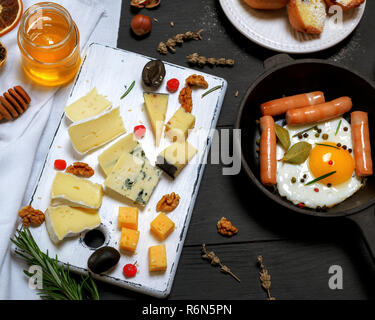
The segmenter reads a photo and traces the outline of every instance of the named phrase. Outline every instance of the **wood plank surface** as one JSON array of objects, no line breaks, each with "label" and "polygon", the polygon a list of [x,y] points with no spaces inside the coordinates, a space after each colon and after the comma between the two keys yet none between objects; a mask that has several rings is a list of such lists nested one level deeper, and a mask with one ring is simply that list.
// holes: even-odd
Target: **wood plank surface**
[{"label": "wood plank surface", "polygon": [[[222,176],[222,164],[207,164],[204,174],[171,294],[169,299],[265,299],[265,293],[260,287],[256,262],[257,255],[261,254],[272,277],[272,294],[278,299],[375,299],[375,269],[357,229],[349,221],[336,219],[322,219],[296,215],[272,203],[255,188],[243,172],[235,176]],[[123,0],[118,47],[133,51],[181,65],[188,65],[186,55],[196,52],[206,56],[217,56],[236,59],[234,68],[216,67],[203,67],[203,71],[225,78],[228,82],[228,89],[218,124],[223,129],[232,128],[240,102],[248,87],[263,71],[263,61],[276,53],[259,46],[242,36],[231,24],[225,16],[217,0],[184,1],[180,0],[163,0],[159,8],[139,12],[157,19],[150,35],[142,39],[134,38],[129,27],[131,18],[139,11],[129,8],[129,1]],[[293,58],[317,58],[326,59],[348,66],[366,76],[371,80],[375,80],[375,44],[374,40],[375,20],[375,1],[367,1],[366,11],[360,25],[346,40],[332,48],[316,54],[294,55]],[[204,28],[204,40],[188,42],[177,48],[176,53],[162,56],[156,51],[157,44],[178,33],[198,30]],[[229,276],[221,273],[200,257],[200,246],[204,241],[242,280],[240,284]],[[147,301],[151,298],[99,282],[100,291],[102,299],[141,299]],[[231,238],[224,238],[217,233],[216,221],[225,215],[240,229],[239,234]],[[328,270],[331,265],[339,265],[343,268],[344,290],[331,290],[328,286]],[[175,27],[169,26],[172,20]],[[239,95],[234,97],[238,89]]]}]

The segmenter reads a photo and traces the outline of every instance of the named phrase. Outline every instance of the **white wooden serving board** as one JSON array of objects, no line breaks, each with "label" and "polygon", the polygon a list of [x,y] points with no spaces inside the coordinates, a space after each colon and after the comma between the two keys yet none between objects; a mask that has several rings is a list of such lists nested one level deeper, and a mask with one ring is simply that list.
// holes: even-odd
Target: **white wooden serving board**
[{"label": "white wooden serving board", "polygon": [[[140,237],[135,255],[121,254],[121,259],[115,268],[108,272],[94,277],[112,284],[158,297],[166,297],[170,292],[201,180],[204,168],[204,160],[209,149],[212,136],[210,130],[215,128],[227,86],[225,79],[201,73],[181,66],[165,63],[166,77],[158,92],[168,93],[166,89],[166,80],[173,78],[179,79],[181,90],[187,77],[195,73],[203,75],[209,84],[209,88],[219,85],[223,87],[201,98],[204,89],[193,90],[193,113],[196,117],[196,125],[188,140],[194,146],[198,149],[198,153],[184,169],[178,177],[173,181],[163,174],[147,205],[139,214],[139,223]],[[133,132],[135,125],[144,124],[147,129],[145,137],[139,140],[149,160],[154,163],[159,152],[170,144],[163,138],[159,148],[154,147],[154,137],[144,107],[141,73],[144,66],[151,58],[130,52],[97,44],[90,44],[82,65],[71,92],[67,105],[88,93],[94,86],[113,103],[113,107],[120,106],[121,114],[128,134]],[[49,205],[51,186],[56,173],[53,162],[57,159],[65,159],[68,164],[78,161],[84,161],[94,168],[95,174],[89,180],[103,185],[105,178],[98,165],[97,156],[110,145],[121,139],[124,135],[104,146],[84,156],[79,156],[72,148],[67,129],[71,123],[64,115],[54,137],[30,203],[33,207],[45,211]],[[48,250],[50,256],[58,255],[59,262],[70,265],[71,270],[81,273],[87,273],[87,259],[97,249],[89,248],[83,241],[85,232],[79,236],[65,239],[60,245],[54,245],[51,241],[44,225],[30,229],[42,251]],[[176,227],[172,234],[163,242],[158,241],[150,232],[150,223],[157,215],[156,204],[163,195],[172,192],[178,193],[181,197],[179,206],[168,215],[174,222]],[[117,224],[118,206],[130,205],[125,199],[112,193],[105,194],[99,213],[103,224],[98,228],[106,234],[105,244],[119,249],[120,231]],[[163,273],[150,274],[148,270],[148,247],[165,242],[167,250],[168,270]],[[137,261],[138,273],[134,278],[126,279],[122,272],[123,265]],[[170,118],[179,106],[178,93],[170,94],[166,119]],[[125,91],[124,85],[130,86],[134,79],[136,83],[132,91],[121,101],[120,97]]]}]

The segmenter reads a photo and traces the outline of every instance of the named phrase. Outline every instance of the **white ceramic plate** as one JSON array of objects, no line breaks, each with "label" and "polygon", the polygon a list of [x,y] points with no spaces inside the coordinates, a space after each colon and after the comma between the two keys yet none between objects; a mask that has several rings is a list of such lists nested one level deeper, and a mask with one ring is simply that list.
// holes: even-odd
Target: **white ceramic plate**
[{"label": "white ceramic plate", "polygon": [[333,19],[327,18],[326,24],[324,30],[320,36],[301,33],[294,30],[289,22],[286,8],[284,9],[272,11],[251,9],[243,0],[220,0],[220,3],[226,15],[231,22],[244,36],[258,44],[269,49],[281,52],[290,53],[310,53],[320,51],[332,47],[346,38],[356,28],[362,17],[365,9],[366,1],[358,8],[344,12],[343,17],[343,23],[340,25],[334,23]]},{"label": "white ceramic plate", "polygon": [[[135,255],[122,254],[119,263],[110,271],[94,277],[112,284],[158,297],[168,296],[172,285],[204,169],[207,155],[216,124],[227,87],[227,83],[224,79],[204,73],[197,72],[205,77],[210,88],[221,85],[221,89],[217,90],[202,98],[202,93],[206,90],[198,89],[193,91],[193,113],[196,117],[195,129],[190,133],[188,141],[198,149],[198,153],[182,171],[178,177],[173,181],[163,174],[146,207],[139,214],[139,225],[140,237]],[[67,106],[84,95],[94,87],[102,94],[106,95],[115,107],[120,106],[120,111],[127,133],[131,133],[136,125],[144,124],[147,129],[145,137],[140,142],[150,162],[154,163],[158,153],[170,144],[166,139],[162,139],[160,147],[155,149],[153,134],[144,108],[143,87],[140,79],[143,66],[152,59],[135,53],[98,44],[90,44],[67,103]],[[97,156],[125,135],[83,156],[78,155],[72,148],[68,132],[69,120],[63,116],[52,142],[30,204],[34,207],[44,211],[49,206],[52,183],[56,174],[53,163],[55,159],[65,159],[68,164],[78,161],[86,162],[95,170],[95,174],[89,180],[103,185],[105,178],[98,166]],[[87,273],[87,260],[95,249],[88,247],[83,240],[86,232],[82,232],[79,236],[65,239],[60,245],[54,245],[50,240],[45,225],[30,230],[42,251],[48,251],[53,258],[56,254],[61,264],[69,264],[71,270],[81,273]],[[119,249],[120,231],[117,224],[118,207],[130,204],[124,198],[106,189],[99,212],[102,222],[99,228],[105,235],[105,244]],[[158,214],[155,208],[158,201],[163,195],[174,191],[181,196],[179,206],[167,216],[175,222],[175,229],[165,241],[158,241],[150,232],[150,223]],[[162,243],[166,245],[168,267],[166,272],[151,274],[148,270],[148,247]],[[165,62],[166,79],[178,78],[182,84],[186,78],[197,71]],[[124,264],[137,262],[139,271],[134,278],[125,278],[121,271]],[[170,118],[179,106],[178,93],[170,94],[166,119]],[[120,97],[125,90],[123,85],[130,85],[134,79],[136,83],[134,88],[122,101]],[[157,92],[167,93],[165,81]]]}]

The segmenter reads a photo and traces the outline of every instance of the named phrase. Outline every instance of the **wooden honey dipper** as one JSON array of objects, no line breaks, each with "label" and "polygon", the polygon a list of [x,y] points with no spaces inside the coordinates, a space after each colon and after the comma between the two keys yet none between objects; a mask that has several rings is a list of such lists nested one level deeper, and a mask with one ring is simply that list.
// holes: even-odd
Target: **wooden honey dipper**
[{"label": "wooden honey dipper", "polygon": [[20,86],[16,86],[13,88],[11,88],[0,97],[0,120],[4,119],[9,120],[13,120],[17,118],[26,111],[29,106],[31,99],[25,90]]}]

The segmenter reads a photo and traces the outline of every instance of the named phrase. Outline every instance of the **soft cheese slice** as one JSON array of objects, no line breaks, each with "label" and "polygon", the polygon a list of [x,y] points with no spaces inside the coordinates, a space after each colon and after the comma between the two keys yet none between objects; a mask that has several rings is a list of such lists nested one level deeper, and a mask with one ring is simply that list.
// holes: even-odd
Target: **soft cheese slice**
[{"label": "soft cheese slice", "polygon": [[101,113],[109,107],[110,107],[112,103],[106,99],[103,95],[99,95],[95,86],[90,92],[65,108],[65,114],[70,120],[74,122],[78,121],[92,117]]},{"label": "soft cheese slice", "polygon": [[150,164],[149,161],[134,156],[128,153],[124,153],[120,158],[107,177],[104,183],[106,187],[113,190],[140,205],[145,206],[150,198],[152,193],[159,181],[161,175],[161,171]]},{"label": "soft cheese slice", "polygon": [[140,143],[136,139],[133,133],[131,133],[118,141],[108,148],[98,156],[98,161],[100,166],[106,175],[108,175],[123,153],[129,153],[135,156],[146,159],[145,154]]},{"label": "soft cheese slice", "polygon": [[144,97],[145,105],[148,117],[150,121],[153,131],[155,139],[155,146],[159,146],[160,142],[166,114],[168,104],[169,94],[153,93],[146,93],[146,91],[143,95]]},{"label": "soft cheese slice", "polygon": [[115,108],[92,118],[80,121],[70,125],[68,129],[71,141],[75,150],[80,154],[84,154],[91,150],[99,147],[105,144],[126,132],[120,113],[119,108]]},{"label": "soft cheese slice", "polygon": [[100,216],[97,211],[92,209],[76,208],[71,207],[67,206],[59,206],[55,207],[50,207],[46,210],[45,215],[45,219],[47,231],[51,240],[55,243],[59,242],[65,238],[74,236],[86,230],[90,230],[95,228],[99,226],[101,222]]},{"label": "soft cheese slice", "polygon": [[196,117],[188,112],[186,112],[184,108],[180,107],[166,124],[165,131],[165,136],[174,142],[176,141],[183,142],[187,139],[190,129],[194,128]]},{"label": "soft cheese slice", "polygon": [[51,203],[53,206],[64,205],[68,205],[76,207],[80,207],[92,209],[99,209],[101,205],[102,201],[103,193],[103,189],[101,185],[93,183],[88,180],[78,177],[68,173],[58,172],[55,177],[52,187],[51,196]]},{"label": "soft cheese slice", "polygon": [[195,155],[198,151],[191,145],[186,141],[183,143],[175,142],[165,149],[159,154],[157,158],[156,165],[172,178],[175,179],[179,174],[182,170]]}]

